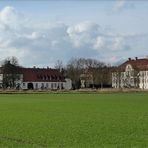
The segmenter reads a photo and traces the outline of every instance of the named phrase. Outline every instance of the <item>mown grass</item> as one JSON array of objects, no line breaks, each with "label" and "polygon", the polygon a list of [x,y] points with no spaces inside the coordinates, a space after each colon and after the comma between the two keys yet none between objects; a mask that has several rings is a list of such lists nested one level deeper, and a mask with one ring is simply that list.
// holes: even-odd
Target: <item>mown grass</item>
[{"label": "mown grass", "polygon": [[141,148],[148,147],[148,93],[115,93],[111,94],[0,94],[0,147],[4,148],[11,147],[19,148],[24,147],[29,148],[36,147],[63,148]]}]

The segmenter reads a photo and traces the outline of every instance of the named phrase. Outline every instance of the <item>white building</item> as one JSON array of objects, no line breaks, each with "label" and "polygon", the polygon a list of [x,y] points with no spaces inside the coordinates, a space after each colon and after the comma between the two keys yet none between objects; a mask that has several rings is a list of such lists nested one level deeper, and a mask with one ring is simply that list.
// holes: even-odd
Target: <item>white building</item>
[{"label": "white building", "polygon": [[[49,89],[54,90],[63,89],[70,90],[72,87],[72,81],[70,79],[64,78],[64,77],[60,71],[56,69],[46,68],[37,68],[33,67],[35,68],[19,68],[19,81],[18,79],[15,83],[17,87],[18,86],[22,89]],[[0,87],[2,87],[3,83],[3,74],[1,70],[0,72]]]},{"label": "white building", "polygon": [[112,74],[112,87],[115,88],[133,88],[148,89],[148,58],[140,59],[138,59],[137,57],[134,59],[129,58],[129,60],[125,62],[116,68],[116,69]]}]

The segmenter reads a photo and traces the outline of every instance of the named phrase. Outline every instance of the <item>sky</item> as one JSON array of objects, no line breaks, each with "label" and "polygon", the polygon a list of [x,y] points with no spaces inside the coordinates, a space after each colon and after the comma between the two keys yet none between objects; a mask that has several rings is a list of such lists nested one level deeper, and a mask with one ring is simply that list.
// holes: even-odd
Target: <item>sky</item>
[{"label": "sky", "polygon": [[45,67],[47,66],[54,67],[57,60],[63,61],[63,63],[67,63],[71,58],[92,58],[114,65],[123,61],[131,57],[138,57],[143,58],[148,56],[148,1],[146,0],[31,0],[0,0],[0,61],[8,57],[14,56],[18,58],[20,64],[27,67],[37,66],[38,67]]}]

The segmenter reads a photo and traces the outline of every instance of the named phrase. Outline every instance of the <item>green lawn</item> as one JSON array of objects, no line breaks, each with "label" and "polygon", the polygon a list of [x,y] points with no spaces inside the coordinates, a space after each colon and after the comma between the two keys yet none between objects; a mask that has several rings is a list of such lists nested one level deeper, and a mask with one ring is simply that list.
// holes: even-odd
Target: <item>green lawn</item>
[{"label": "green lawn", "polygon": [[148,147],[148,93],[116,93],[112,94],[0,94],[0,147],[4,148],[10,147],[19,148],[24,147],[29,148],[33,147],[66,148],[117,148],[141,148]]}]

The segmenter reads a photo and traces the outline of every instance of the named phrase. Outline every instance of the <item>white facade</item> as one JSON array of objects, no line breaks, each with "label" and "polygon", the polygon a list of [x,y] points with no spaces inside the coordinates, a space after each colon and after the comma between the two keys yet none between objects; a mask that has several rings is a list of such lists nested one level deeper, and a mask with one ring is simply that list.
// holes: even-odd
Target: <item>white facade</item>
[{"label": "white facade", "polygon": [[33,89],[43,89],[56,90],[60,89],[61,90],[62,89],[69,90],[73,87],[72,86],[69,82],[23,82],[20,84],[20,88],[26,90],[24,89],[28,89],[28,85],[31,84],[33,85]]},{"label": "white facade", "polygon": [[[20,75],[20,80],[19,80],[15,82],[17,87],[19,84],[20,88],[21,89],[26,90],[28,89],[28,85],[31,85],[32,87],[32,89],[40,89],[55,90],[59,90],[57,89],[61,90],[63,89],[68,90],[72,89],[72,83],[71,79],[65,79],[65,81],[61,82],[60,81],[56,82],[44,82],[46,81],[40,82],[35,82],[31,81],[25,82],[23,80],[23,74]],[[0,87],[2,87],[3,78],[3,74],[0,74]]]},{"label": "white facade", "polygon": [[0,74],[0,89],[2,87],[3,79],[3,74]]},{"label": "white facade", "polygon": [[68,90],[72,89],[72,81],[73,80],[66,78],[64,83],[63,84],[64,89]]},{"label": "white facade", "polygon": [[112,87],[115,88],[133,88],[148,89],[148,70],[142,70],[138,71],[133,68],[132,65],[128,64],[127,63],[125,70],[126,71],[118,72],[113,72],[112,75]]},{"label": "white facade", "polygon": [[139,81],[140,79],[139,87],[142,89],[148,89],[148,70],[144,71],[140,71],[139,75],[140,73]]}]

